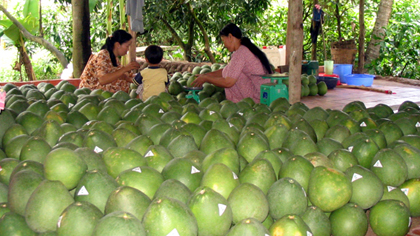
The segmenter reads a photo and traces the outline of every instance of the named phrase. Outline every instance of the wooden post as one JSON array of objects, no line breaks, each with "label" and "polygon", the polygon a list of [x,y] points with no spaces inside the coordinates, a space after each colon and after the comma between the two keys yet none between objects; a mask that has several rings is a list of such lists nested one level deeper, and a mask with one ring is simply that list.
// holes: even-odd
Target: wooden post
[{"label": "wooden post", "polygon": [[133,39],[132,43],[129,49],[128,55],[129,59],[129,62],[136,61],[136,39],[137,35],[136,32],[132,31],[131,24],[131,18],[128,14],[127,18],[128,17],[127,19],[129,27],[128,28],[128,32],[132,35]]},{"label": "wooden post", "polygon": [[288,17],[287,44],[286,50],[289,52],[287,57],[289,65],[289,100],[290,104],[292,104],[300,101],[301,95],[301,74],[302,62],[303,40],[303,5],[302,1],[289,1]]},{"label": "wooden post", "polygon": [[359,54],[358,69],[358,73],[363,73],[365,61],[364,58],[365,56],[364,51],[365,37],[365,33],[364,14],[364,8],[365,0],[360,0],[359,7],[359,28],[360,26],[359,33]]}]

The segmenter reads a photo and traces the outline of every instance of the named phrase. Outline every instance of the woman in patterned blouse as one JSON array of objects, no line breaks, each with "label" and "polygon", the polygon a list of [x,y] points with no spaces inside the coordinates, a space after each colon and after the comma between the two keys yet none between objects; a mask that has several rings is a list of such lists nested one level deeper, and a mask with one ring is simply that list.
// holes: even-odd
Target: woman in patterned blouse
[{"label": "woman in patterned blouse", "polygon": [[232,53],[231,59],[227,66],[222,69],[209,73],[198,75],[197,79],[193,82],[193,87],[200,87],[203,83],[208,82],[220,87],[225,88],[226,98],[234,102],[238,102],[244,98],[251,97],[256,103],[260,103],[260,88],[261,84],[270,82],[270,79],[262,79],[260,75],[273,73],[266,55],[254,44],[246,37],[242,37],[242,32],[235,24],[231,23],[223,28],[220,32],[220,35],[225,47]]},{"label": "woman in patterned blouse", "polygon": [[106,42],[101,49],[96,55],[92,55],[87,64],[80,78],[81,80],[79,87],[86,87],[92,90],[97,89],[101,89],[105,91],[115,92],[121,90],[129,93],[129,86],[134,76],[133,70],[139,69],[140,65],[136,61],[130,62],[127,66],[122,66],[118,58],[119,57],[126,55],[133,40],[130,34],[123,30],[117,30],[111,36],[106,39]]}]

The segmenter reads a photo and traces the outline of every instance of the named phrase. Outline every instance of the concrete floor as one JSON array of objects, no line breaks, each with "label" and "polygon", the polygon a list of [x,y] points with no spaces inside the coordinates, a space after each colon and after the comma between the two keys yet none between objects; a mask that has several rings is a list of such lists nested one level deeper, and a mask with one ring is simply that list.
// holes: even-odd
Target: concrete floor
[{"label": "concrete floor", "polygon": [[319,106],[325,109],[333,109],[342,110],[345,105],[353,101],[362,101],[367,108],[372,107],[380,103],[386,104],[395,110],[397,110],[400,104],[408,100],[416,103],[420,105],[420,86],[407,85],[407,84],[379,79],[375,79],[371,88],[376,88],[384,90],[391,90],[394,94],[388,94],[379,92],[369,91],[359,89],[339,88],[337,87],[328,91],[326,95],[322,96],[310,96],[302,98],[301,101],[310,108]]}]

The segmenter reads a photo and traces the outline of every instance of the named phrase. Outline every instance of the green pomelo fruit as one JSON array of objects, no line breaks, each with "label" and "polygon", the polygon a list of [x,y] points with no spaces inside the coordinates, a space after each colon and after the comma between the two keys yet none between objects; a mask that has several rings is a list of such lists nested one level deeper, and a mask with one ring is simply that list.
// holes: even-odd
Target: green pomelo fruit
[{"label": "green pomelo fruit", "polygon": [[303,115],[303,118],[308,122],[310,122],[316,119],[321,120],[326,120],[328,117],[328,113],[322,108],[318,106],[310,109]]},{"label": "green pomelo fruit", "polygon": [[179,181],[175,179],[167,179],[161,184],[156,192],[155,191],[154,199],[158,198],[167,197],[173,198],[182,202],[187,205],[189,200],[192,193],[189,188]]},{"label": "green pomelo fruit", "polygon": [[[301,130],[297,129],[290,129],[285,139],[282,146],[283,148],[287,148],[291,151],[293,146],[300,140],[304,139],[308,139],[312,141],[312,140],[309,135],[305,132]],[[312,144],[316,145],[315,143]],[[297,155],[299,154],[294,154]],[[311,150],[310,152],[312,152]]]},{"label": "green pomelo fruit", "polygon": [[329,112],[329,115],[327,119],[326,120],[330,128],[336,125],[340,124],[345,120],[351,117],[346,113],[342,111],[338,110],[333,110]]},{"label": "green pomelo fruit", "polygon": [[256,156],[262,151],[270,149],[269,145],[262,136],[258,135],[257,133],[251,132],[242,136],[239,141],[237,147],[238,154],[242,156],[249,162],[253,161]]},{"label": "green pomelo fruit", "polygon": [[[53,110],[51,110],[47,112],[43,118],[46,121],[55,121],[60,125],[64,123],[67,118],[67,113],[65,112],[57,112]],[[59,105],[58,103],[57,105]]]},{"label": "green pomelo fruit", "polygon": [[212,189],[205,186],[203,186],[198,188],[193,192],[189,201],[188,206],[191,210],[197,220],[198,230],[198,235],[224,235],[228,232],[230,227],[232,223],[232,210],[226,199],[221,195]]},{"label": "green pomelo fruit", "polygon": [[158,172],[162,172],[163,169],[169,161],[170,161],[174,158],[170,152],[164,147],[160,145],[150,145],[146,151],[144,155],[143,155],[147,163],[147,166],[151,167],[158,171]]},{"label": "green pomelo fruit", "polygon": [[201,126],[197,124],[192,123],[189,123],[182,125],[182,129],[190,133],[194,140],[198,148],[199,147],[200,147],[203,138],[207,132],[207,130]]},{"label": "green pomelo fruit", "polygon": [[115,126],[103,121],[98,121],[94,120],[96,121],[89,122],[85,124],[82,128],[84,128],[90,130],[99,130],[108,134],[112,135],[113,130],[116,129],[113,127]]},{"label": "green pomelo fruit", "polygon": [[121,121],[121,117],[113,106],[105,106],[98,114],[95,120],[104,121],[110,124],[115,125],[120,119]]},{"label": "green pomelo fruit", "polygon": [[104,161],[103,160],[101,155],[86,147],[80,147],[82,148],[77,148],[74,152],[79,155],[82,160],[86,163],[87,167],[87,171],[92,170],[103,171],[101,172],[107,173],[107,169]]},{"label": "green pomelo fruit", "polygon": [[164,122],[169,124],[176,120],[179,120],[180,119],[182,115],[179,113],[175,111],[171,110],[171,111],[166,112],[161,116],[161,120]]},{"label": "green pomelo fruit", "polygon": [[125,92],[121,90],[120,90],[116,92],[112,95],[112,98],[114,98],[122,102],[125,102],[131,99],[128,93]]},{"label": "green pomelo fruit", "polygon": [[372,118],[368,117],[366,118],[364,118],[359,121],[359,127],[361,131],[365,132],[369,130],[376,129],[377,129],[377,125],[375,121]]},{"label": "green pomelo fruit", "polygon": [[254,158],[257,159],[263,159],[268,160],[271,164],[274,170],[276,176],[278,176],[283,163],[281,159],[280,158],[280,154],[279,156],[278,152],[271,150],[265,150],[261,152]]},{"label": "green pomelo fruit", "polygon": [[420,216],[420,179],[410,179],[404,183],[400,186],[401,190],[405,193],[409,200],[409,208],[411,216],[416,217]]},{"label": "green pomelo fruit", "polygon": [[210,129],[205,135],[203,138],[199,149],[204,152],[204,153],[209,154],[217,150],[224,148],[235,148],[234,144],[226,134],[216,129]]},{"label": "green pomelo fruit", "polygon": [[140,108],[137,108],[137,106],[144,106],[144,103],[143,103],[134,107],[127,111],[123,112],[122,116],[122,120],[129,121],[135,123],[136,121],[142,113]]},{"label": "green pomelo fruit", "polygon": [[131,150],[133,150],[137,152],[142,155],[146,155],[145,154],[150,146],[153,145],[153,142],[148,136],[144,135],[140,135],[131,140],[125,147]]},{"label": "green pomelo fruit", "polygon": [[116,128],[112,133],[112,135],[118,147],[124,147],[128,145],[131,141],[137,137],[139,136],[127,129],[123,128]]},{"label": "green pomelo fruit", "polygon": [[261,189],[266,195],[270,187],[277,179],[277,177],[273,168],[273,167],[269,161],[264,159],[256,159],[250,163],[241,171],[239,175],[239,179],[240,183],[250,183],[255,185]]},{"label": "green pomelo fruit", "polygon": [[338,236],[350,235],[359,236],[365,236],[368,229],[368,220],[366,214],[362,208],[356,204],[352,203],[348,203],[342,207],[332,212],[330,216],[330,220],[331,224],[332,234]]},{"label": "green pomelo fruit", "polygon": [[128,235],[145,236],[147,235],[146,231],[141,222],[141,221],[131,214],[126,212],[118,211],[109,214],[100,219],[94,229],[92,236],[124,236]]},{"label": "green pomelo fruit", "polygon": [[88,201],[94,205],[103,212],[105,208],[107,200],[112,191],[113,191],[119,186],[115,179],[114,179],[106,173],[100,171],[94,170],[90,170],[92,171],[87,171],[78,184],[75,190],[74,195],[74,201]]},{"label": "green pomelo fruit", "polygon": [[27,224],[24,217],[14,212],[6,212],[0,219],[0,231],[2,236],[35,236],[38,234],[32,230]]},{"label": "green pomelo fruit", "polygon": [[165,180],[170,179],[174,179],[178,180],[185,185],[192,191],[199,187],[202,179],[203,173],[200,169],[194,165],[194,163],[189,160],[182,158],[179,158],[169,161],[162,171],[162,174]]},{"label": "green pomelo fruit", "polygon": [[264,128],[267,129],[271,127],[272,126],[279,124],[283,124],[288,130],[291,128],[292,124],[291,120],[286,116],[282,113],[276,112],[274,112],[270,114],[264,125]]},{"label": "green pomelo fruit", "polygon": [[116,123],[116,128],[124,128],[132,132],[137,135],[141,135],[141,134],[136,125],[132,122],[122,120]]},{"label": "green pomelo fruit", "polygon": [[23,147],[23,146],[30,138],[30,136],[25,134],[23,135],[19,135],[13,138],[9,141],[7,145],[5,145],[4,150],[5,153],[8,158],[11,158],[19,160],[21,151]]},{"label": "green pomelo fruit", "polygon": [[315,206],[309,206],[301,216],[302,220],[309,226],[313,235],[326,236],[330,236],[331,234],[331,224],[329,219],[327,215],[319,208]]},{"label": "green pomelo fruit", "polygon": [[42,177],[44,174],[44,166],[42,163],[35,161],[29,160],[25,160],[27,161],[23,161],[19,162],[13,170],[10,177],[10,181],[17,172],[25,170],[31,170],[41,175]]},{"label": "green pomelo fruit", "polygon": [[224,164],[220,163],[212,164],[204,174],[201,181],[201,186],[206,186],[212,189],[220,194],[227,199],[234,188],[239,185],[239,180],[237,175],[228,167]]},{"label": "green pomelo fruit", "polygon": [[93,129],[93,130],[88,131],[84,139],[84,146],[89,148],[94,151],[98,153],[106,151],[109,148],[113,147],[117,147],[117,145],[115,141],[111,135],[103,131]]},{"label": "green pomelo fruit", "polygon": [[318,94],[321,96],[325,95],[327,93],[328,89],[328,88],[325,82],[323,81],[322,81],[317,84],[318,88]]},{"label": "green pomelo fruit", "polygon": [[328,129],[324,136],[324,138],[330,138],[337,141],[341,143],[344,140],[351,135],[351,134],[348,128],[343,125],[339,124],[337,125],[335,125]]},{"label": "green pomelo fruit", "polygon": [[155,125],[161,123],[163,123],[163,121],[158,118],[154,117],[155,116],[145,114],[141,114],[136,120],[135,123],[138,127],[141,133],[144,134],[148,134],[150,129]]},{"label": "green pomelo fruit", "polygon": [[17,116],[16,121],[17,123],[22,125],[26,130],[28,134],[30,134],[37,129],[43,124],[44,120],[42,117],[32,112],[28,111],[24,111]]},{"label": "green pomelo fruit", "polygon": [[393,200],[384,200],[372,207],[370,212],[369,219],[370,225],[374,233],[379,236],[392,235],[406,235],[410,227],[411,223],[410,212],[408,208],[401,201]]},{"label": "green pomelo fruit", "polygon": [[274,222],[269,229],[270,235],[274,236],[278,236],[282,235],[286,236],[299,235],[312,235],[312,233],[308,225],[304,222],[300,216],[296,215],[286,215]]},{"label": "green pomelo fruit", "polygon": [[77,110],[84,115],[88,120],[97,120],[98,115],[100,111],[100,108],[96,105],[92,103],[87,103],[81,107],[81,108]]},{"label": "green pomelo fruit", "polygon": [[400,144],[393,148],[393,150],[397,152],[404,160],[407,166],[408,170],[408,174],[407,179],[409,179],[420,178],[420,150],[408,144]]},{"label": "green pomelo fruit", "polygon": [[86,202],[75,202],[66,208],[60,216],[57,225],[57,235],[70,235],[87,236],[91,236],[95,227],[99,220],[103,217],[103,213],[94,205],[90,203],[85,201]]},{"label": "green pomelo fruit", "polygon": [[129,186],[137,189],[141,191],[145,194],[152,200],[155,193],[159,187],[164,181],[163,175],[156,170],[150,167],[146,166],[139,166],[121,172],[115,180],[122,186]]},{"label": "green pomelo fruit", "polygon": [[381,131],[377,129],[373,129],[369,130],[363,132],[366,134],[376,143],[380,150],[387,147],[387,144],[385,136],[382,131]]},{"label": "green pomelo fruit", "polygon": [[[4,134],[2,138],[2,144],[3,150],[12,139],[20,135],[28,134],[26,130],[22,125],[15,123],[14,118],[13,119],[13,124],[11,124],[8,128],[4,130]],[[3,117],[3,111],[2,114],[0,117],[0,118]]]},{"label": "green pomelo fruit", "polygon": [[56,180],[61,181],[68,190],[75,188],[84,174],[87,169],[87,165],[79,155],[73,151],[69,149],[65,148],[59,148],[50,152],[46,157],[44,161],[44,175],[46,179],[51,180]]},{"label": "green pomelo fruit", "polygon": [[295,180],[302,186],[306,193],[308,191],[309,179],[312,171],[314,167],[310,162],[310,161],[301,156],[292,156],[287,160],[283,163],[282,167],[280,170],[278,177],[280,179],[288,177]]},{"label": "green pomelo fruit", "polygon": [[2,203],[6,203],[8,202],[8,198],[9,186],[5,184],[1,183],[0,184],[0,202]]},{"label": "green pomelo fruit", "polygon": [[68,142],[59,142],[61,143],[57,143],[54,147],[53,145],[52,150],[54,150],[60,148],[66,148],[74,151],[75,150],[78,148],[79,148],[79,146],[75,144]]},{"label": "green pomelo fruit", "polygon": [[151,202],[151,199],[145,194],[138,189],[127,186],[121,186],[116,189],[110,194],[106,203],[105,210],[105,216],[113,212],[121,211],[130,213],[138,219],[142,219],[143,216],[147,208]]},{"label": "green pomelo fruit", "polygon": [[249,183],[243,183],[238,186],[232,191],[227,200],[232,210],[233,216],[233,224],[236,224],[245,219],[249,218],[253,218],[261,222],[265,220],[268,214],[269,210],[269,203],[264,193],[261,189],[254,185]]},{"label": "green pomelo fruit", "polygon": [[333,152],[339,149],[343,149],[344,148],[342,144],[339,142],[333,139],[329,138],[324,138],[316,143],[321,153],[328,156],[329,155]]},{"label": "green pomelo fruit", "polygon": [[193,137],[191,135],[187,135],[181,134],[174,139],[169,143],[167,148],[174,158],[180,158],[190,151],[194,150],[198,150],[198,148],[195,142]]},{"label": "green pomelo fruit", "polygon": [[401,129],[398,125],[391,121],[387,121],[379,125],[378,128],[380,130],[384,133],[387,143],[388,144],[390,144],[395,141],[402,137],[404,135]]},{"label": "green pomelo fruit", "polygon": [[[2,111],[0,117],[0,123],[2,124],[0,127],[0,147],[4,147],[3,146],[6,141],[4,141],[4,136],[6,131],[15,124],[15,120],[13,116],[9,110],[7,109],[6,109]],[[26,130],[22,127],[24,126],[19,125],[20,129],[22,131],[22,135]]]},{"label": "green pomelo fruit", "polygon": [[153,200],[146,212],[144,216],[142,221],[148,235],[174,235],[193,236],[198,235],[198,227],[197,222],[194,215],[188,207],[180,201],[166,197],[164,197]]},{"label": "green pomelo fruit", "polygon": [[79,147],[83,146],[83,142],[84,138],[83,135],[76,131],[71,131],[64,134],[59,138],[58,143],[61,143],[66,142],[74,144]]},{"label": "green pomelo fruit", "polygon": [[146,161],[141,154],[133,150],[127,148],[121,147],[110,147],[103,153],[102,157],[107,168],[108,174],[114,178],[115,178],[122,172],[128,169],[134,168],[140,166],[146,166]]},{"label": "green pomelo fruit", "polygon": [[328,157],[331,161],[333,165],[333,168],[338,170],[344,172],[349,168],[353,166],[355,166],[359,164],[357,159],[353,154],[353,153],[346,149],[339,149],[332,152],[328,155]]},{"label": "green pomelo fruit", "polygon": [[239,173],[239,156],[236,150],[232,148],[224,148],[215,151],[207,155],[202,162],[202,169],[205,173],[209,167],[213,164],[218,163],[222,163],[229,167],[233,172],[238,175]]},{"label": "green pomelo fruit", "polygon": [[1,218],[5,213],[10,212],[10,209],[8,208],[8,204],[7,202],[4,202],[0,203],[0,220]]},{"label": "green pomelo fruit", "polygon": [[299,215],[305,212],[308,203],[305,190],[302,187],[296,180],[286,177],[287,178],[282,178],[275,182],[270,188],[267,194],[267,197],[270,209],[270,214],[272,218],[277,220],[285,216],[290,214],[294,214]]},{"label": "green pomelo fruit", "polygon": [[373,112],[380,118],[386,118],[393,114],[393,110],[388,105],[382,104],[378,104],[374,107],[373,108]]},{"label": "green pomelo fruit", "polygon": [[64,209],[74,202],[74,200],[69,193],[66,187],[59,181],[43,180],[34,191],[31,195],[26,206],[25,213],[25,218],[27,223],[31,229],[37,232],[41,232],[52,231],[56,230],[57,221]]},{"label": "green pomelo fruit", "polygon": [[350,202],[354,203],[363,209],[367,209],[371,207],[381,200],[383,193],[383,185],[381,181],[373,172],[368,169],[361,166],[354,166],[347,169],[345,173],[351,182],[352,184],[352,196]]},{"label": "green pomelo fruit", "polygon": [[377,175],[384,185],[395,186],[399,186],[404,183],[407,178],[408,174],[408,169],[406,164],[403,158],[395,151],[391,149],[386,148],[379,151],[374,157],[371,163],[370,169]]},{"label": "green pomelo fruit", "polygon": [[89,121],[87,117],[83,114],[77,111],[72,111],[68,113],[67,118],[67,122],[74,125],[77,128],[81,128],[85,123]]},{"label": "green pomelo fruit", "polygon": [[402,140],[405,142],[418,149],[420,149],[420,132],[419,135],[409,135],[401,137],[401,141]]},{"label": "green pomelo fruit", "polygon": [[42,175],[35,172],[31,170],[23,170],[16,173],[11,180],[9,185],[8,198],[8,205],[10,210],[23,216],[24,216],[26,206],[30,197],[33,192],[44,179]]},{"label": "green pomelo fruit", "polygon": [[277,124],[277,125],[272,126],[264,131],[264,133],[268,139],[269,141],[269,145],[270,149],[280,148],[285,140],[289,130],[285,125],[281,124]]},{"label": "green pomelo fruit", "polygon": [[310,125],[308,121],[307,121],[303,118],[299,119],[299,120],[292,124],[291,128],[294,129],[298,129],[303,131],[309,135],[314,142],[317,142],[317,137],[315,132],[311,125]]},{"label": "green pomelo fruit", "polygon": [[14,158],[6,158],[1,160],[0,161],[0,182],[4,184],[9,185],[10,179],[10,177],[12,173],[14,168],[19,164],[19,160],[18,160]]},{"label": "green pomelo fruit", "polygon": [[324,138],[325,134],[329,128],[329,127],[326,121],[324,120],[320,120],[316,119],[309,122],[312,127],[313,128],[315,133],[317,137],[317,140],[321,140]]},{"label": "green pomelo fruit", "polygon": [[343,172],[334,169],[328,168],[322,166],[318,166],[313,169],[309,181],[308,192],[308,196],[311,203],[319,208],[324,211],[329,212],[333,211],[345,205],[350,199],[352,195],[352,188],[350,180],[346,176]]},{"label": "green pomelo fruit", "polygon": [[384,193],[381,199],[381,201],[384,200],[388,200],[388,199],[401,201],[402,202],[409,208],[410,208],[410,203],[408,198],[405,192],[407,192],[405,188],[403,192],[399,187],[388,186],[384,186]]},{"label": "green pomelo fruit", "polygon": [[360,140],[355,143],[354,146],[349,146],[348,148],[357,159],[359,164],[364,167],[366,168],[370,168],[373,160],[375,156],[378,152],[379,148],[374,141],[373,141],[369,138],[361,140]]},{"label": "green pomelo fruit", "polygon": [[321,166],[327,167],[329,168],[333,168],[333,165],[330,159],[325,155],[319,152],[313,152],[305,155],[303,156],[308,160],[309,160],[314,167]]},{"label": "green pomelo fruit", "polygon": [[269,235],[268,229],[261,223],[257,220],[252,218],[248,218],[241,221],[234,225],[229,231],[226,235],[227,236],[245,236],[264,235]]},{"label": "green pomelo fruit", "polygon": [[223,132],[229,136],[229,137],[233,142],[233,143],[237,144],[239,140],[239,131],[234,125],[230,124],[229,123],[229,122],[224,119],[221,118],[213,122],[212,127],[213,129],[217,129]]},{"label": "green pomelo fruit", "polygon": [[404,117],[394,121],[395,124],[400,128],[403,133],[403,135],[407,135],[414,134],[417,132],[416,123],[416,121],[408,117]]},{"label": "green pomelo fruit", "polygon": [[173,127],[167,130],[163,133],[161,138],[159,142],[159,145],[161,145],[167,148],[170,142],[180,135],[182,134],[186,135],[190,135],[187,131],[182,128],[171,126]]},{"label": "green pomelo fruit", "polygon": [[53,120],[47,120],[41,125],[42,126],[31,134],[34,136],[39,136],[45,140],[51,147],[55,145],[63,134],[63,131],[59,123]]},{"label": "green pomelo fruit", "polygon": [[[10,109],[10,110],[15,112],[19,114],[19,113],[23,112],[29,107],[29,103],[25,100],[17,100],[13,102],[10,106],[6,106],[6,108]],[[8,104],[7,101],[6,104]]]}]

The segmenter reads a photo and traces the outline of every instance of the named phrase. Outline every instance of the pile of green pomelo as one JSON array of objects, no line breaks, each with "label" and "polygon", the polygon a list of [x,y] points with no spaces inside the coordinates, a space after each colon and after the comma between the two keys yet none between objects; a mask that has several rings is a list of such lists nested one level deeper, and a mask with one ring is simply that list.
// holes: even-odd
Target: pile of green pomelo
[{"label": "pile of green pomelo", "polygon": [[[320,107],[309,108],[303,103],[290,104],[285,98],[279,98],[269,105],[256,104],[249,97],[236,103],[224,99],[219,88],[202,90],[209,95],[199,101],[178,94],[162,93],[143,102],[120,91],[115,93],[76,87],[65,80],[55,86],[48,83],[18,86],[7,84],[2,88],[7,92],[6,108],[0,115],[0,236],[58,235],[97,236],[141,235],[160,236],[225,235],[232,236],[345,235],[358,236],[366,235],[369,226],[377,236],[403,236],[411,227],[411,217],[420,217],[420,110],[418,105],[409,101],[402,103],[396,111],[382,103],[368,109],[359,101],[350,102],[341,110],[326,110]],[[176,83],[187,84],[189,78],[177,74]]]}]

